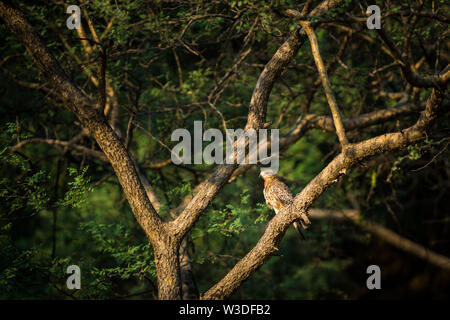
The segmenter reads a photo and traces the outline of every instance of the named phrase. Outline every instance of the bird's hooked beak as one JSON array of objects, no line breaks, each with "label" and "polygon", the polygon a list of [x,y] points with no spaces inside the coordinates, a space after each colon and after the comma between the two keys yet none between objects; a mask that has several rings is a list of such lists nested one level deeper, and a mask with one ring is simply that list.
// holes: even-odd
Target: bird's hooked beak
[{"label": "bird's hooked beak", "polygon": [[271,170],[269,169],[261,169],[260,176],[260,177],[264,179],[268,177],[268,176],[272,176],[276,174]]}]

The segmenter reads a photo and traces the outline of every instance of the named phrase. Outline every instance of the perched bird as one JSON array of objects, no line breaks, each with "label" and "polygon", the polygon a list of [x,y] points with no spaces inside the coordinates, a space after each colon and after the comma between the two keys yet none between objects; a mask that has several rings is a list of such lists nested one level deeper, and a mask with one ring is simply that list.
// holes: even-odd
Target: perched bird
[{"label": "perched bird", "polygon": [[[264,189],[263,191],[266,202],[269,207],[274,210],[276,214],[282,209],[289,206],[293,203],[293,197],[289,189],[277,176],[273,171],[269,170],[264,170],[259,174],[264,180]],[[299,233],[301,238],[304,240],[305,239],[302,233],[300,224],[305,230],[310,223],[307,215],[305,214],[300,219],[296,220],[293,224]]]}]

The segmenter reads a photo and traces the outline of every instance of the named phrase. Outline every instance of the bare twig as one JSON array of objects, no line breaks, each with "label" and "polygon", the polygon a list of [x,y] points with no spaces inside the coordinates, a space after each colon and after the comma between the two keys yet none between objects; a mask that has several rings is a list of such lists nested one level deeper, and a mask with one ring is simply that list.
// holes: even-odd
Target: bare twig
[{"label": "bare twig", "polygon": [[300,23],[307,34],[310,41],[312,52],[324,89],[332,114],[334,123],[339,140],[343,149],[347,146],[348,142],[345,132],[340,113],[338,105],[330,84],[324,63],[321,56],[318,44],[317,39],[309,21],[301,21]]}]

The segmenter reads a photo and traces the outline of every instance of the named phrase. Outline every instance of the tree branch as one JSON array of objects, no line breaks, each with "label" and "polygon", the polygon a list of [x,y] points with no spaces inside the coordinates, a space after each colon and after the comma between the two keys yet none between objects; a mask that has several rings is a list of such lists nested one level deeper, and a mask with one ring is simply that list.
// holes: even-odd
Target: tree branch
[{"label": "tree branch", "polygon": [[448,65],[441,73],[430,76],[424,77],[418,75],[414,72],[413,68],[409,62],[403,58],[400,51],[389,37],[384,31],[383,29],[377,29],[378,34],[389,50],[391,55],[400,66],[403,75],[407,82],[416,87],[420,87],[427,88],[432,87],[441,88],[445,86],[450,78],[450,68]]},{"label": "tree branch", "polygon": [[317,39],[309,21],[300,21],[301,25],[306,32],[310,41],[312,53],[319,73],[319,76],[322,82],[327,99],[329,105],[332,113],[334,123],[339,140],[343,149],[347,146],[348,140],[346,136],[339,109],[336,99],[332,90],[330,82],[327,73],[326,69],[321,56]]},{"label": "tree branch", "polygon": [[[383,109],[360,115],[352,118],[347,118],[343,120],[343,125],[346,130],[352,130],[362,128],[392,120],[405,115],[411,114],[419,110],[419,107],[412,104],[402,104],[391,108]],[[279,142],[280,152],[284,151],[301,138],[311,129],[318,129],[333,132],[336,130],[335,129],[332,118],[328,116],[312,114],[306,114],[294,125],[288,133],[281,137]],[[252,164],[243,164],[234,171],[228,182],[230,183],[253,166]],[[268,143],[268,149],[270,146],[270,140]]]},{"label": "tree branch", "polygon": [[[280,46],[271,59],[265,66],[259,77],[254,89],[250,103],[248,116],[245,130],[252,128],[256,130],[263,128],[265,122],[267,107],[269,96],[274,84],[296,53],[306,40],[306,33],[302,30],[295,30],[290,35],[288,39]],[[234,171],[238,166],[237,164],[226,164],[218,167],[212,175],[195,189],[196,194],[186,206],[182,213],[174,220],[169,224],[175,237],[182,239],[191,228],[231,176]],[[319,16],[331,9],[341,4],[343,0],[325,0],[318,5],[310,14],[310,16]]]},{"label": "tree branch", "polygon": [[84,146],[73,143],[69,141],[64,141],[55,139],[33,138],[29,138],[31,139],[24,140],[9,148],[11,152],[16,152],[23,147],[28,144],[35,143],[42,143],[54,146],[59,146],[80,151],[88,155],[99,159],[104,162],[109,162],[109,161],[103,152],[97,150],[93,150]]},{"label": "tree branch", "polygon": [[303,214],[307,213],[312,204],[334,183],[354,165],[372,156],[404,147],[425,137],[426,131],[437,116],[437,112],[446,93],[434,89],[427,101],[426,107],[416,123],[408,129],[375,137],[358,143],[349,145],[345,150],[336,157],[299,193],[295,197],[292,205],[281,210],[269,223],[263,235],[253,249],[234,266],[226,276],[204,294],[203,299],[226,299],[254,272],[258,269],[269,259],[273,252],[278,251],[277,247],[288,227]]},{"label": "tree branch", "polygon": [[0,0],[0,16],[5,22],[8,27],[19,39],[25,47],[36,64],[50,84],[68,103],[70,109],[80,120],[96,140],[111,164],[121,184],[136,218],[150,238],[154,240],[158,239],[161,234],[165,234],[161,219],[157,214],[147,196],[134,167],[133,161],[120,140],[108,124],[103,114],[99,113],[92,101],[80,91],[78,87],[71,82],[56,60],[43,43],[40,37],[29,23],[23,14],[8,1]]}]

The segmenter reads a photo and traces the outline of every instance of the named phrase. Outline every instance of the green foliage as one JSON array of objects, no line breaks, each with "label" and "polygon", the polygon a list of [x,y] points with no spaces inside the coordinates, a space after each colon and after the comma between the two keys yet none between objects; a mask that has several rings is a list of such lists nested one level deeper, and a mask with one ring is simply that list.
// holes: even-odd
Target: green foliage
[{"label": "green foliage", "polygon": [[92,191],[92,187],[89,185],[91,178],[84,175],[87,173],[88,167],[85,167],[78,175],[78,170],[74,168],[68,168],[69,176],[74,179],[68,183],[69,189],[66,193],[63,199],[58,201],[56,205],[63,206],[70,206],[74,208],[79,207],[86,201],[85,194]]},{"label": "green foliage", "polygon": [[417,145],[413,146],[414,145],[407,146],[408,154],[398,157],[394,162],[392,168],[392,172],[398,171],[400,168],[401,163],[405,160],[416,160],[420,159],[421,156],[417,148]]},{"label": "green foliage", "polygon": [[47,188],[51,177],[43,170],[38,170],[31,167],[30,160],[24,158],[17,154],[9,152],[9,148],[12,144],[14,140],[27,138],[25,134],[17,133],[17,126],[13,123],[7,123],[2,130],[0,137],[0,171],[6,172],[0,179],[0,212],[1,216],[9,216],[24,208],[30,208],[36,212],[46,207],[50,200]]},{"label": "green foliage", "polygon": [[[252,210],[248,205],[249,197],[248,190],[244,189],[239,198],[239,203],[236,205],[232,203],[226,204],[225,208],[216,210],[209,210],[207,219],[202,219],[199,226],[194,228],[192,232],[192,238],[195,239],[201,238],[207,236],[208,234],[219,235],[219,234],[226,237],[235,237],[249,228],[251,224],[255,222],[252,217]],[[206,225],[201,224],[205,220]]]},{"label": "green foliage", "polygon": [[249,195],[247,194],[245,189],[241,195],[240,206],[237,207],[232,204],[227,204],[225,209],[220,210],[216,210],[212,212],[212,218],[209,222],[209,226],[206,230],[207,233],[219,233],[225,236],[231,236],[235,234],[237,235],[246,230],[250,222],[250,213],[251,211],[247,205]]},{"label": "green foliage", "polygon": [[[111,167],[80,150],[41,143],[29,143],[12,153],[11,147],[29,138],[43,138],[69,141],[78,135],[77,143],[88,149],[100,150],[93,139],[80,134],[80,120],[65,109],[65,101],[56,95],[21,44],[4,24],[0,24],[0,47],[2,66],[10,72],[0,72],[0,286],[0,299],[86,299],[155,298],[155,269],[153,251],[146,236],[134,217]],[[171,134],[175,128],[185,128],[193,133],[193,121],[202,120],[204,129],[223,128],[222,114],[228,128],[244,128],[253,91],[263,67],[291,32],[301,28],[295,19],[284,15],[283,9],[302,10],[305,1],[163,1],[80,1],[103,44],[108,45],[107,82],[113,89],[119,105],[119,130],[124,135],[129,127],[132,139],[128,150],[144,168],[148,180],[162,201],[161,215],[164,220],[170,219],[168,211],[177,207],[185,198],[190,199],[197,184],[210,176],[215,167],[211,165],[164,166],[156,169],[150,165],[170,159]],[[443,254],[447,253],[448,224],[432,222],[446,220],[448,193],[448,120],[433,128],[434,136],[395,154],[385,154],[354,167],[314,203],[315,207],[334,210],[353,208],[354,200],[360,205],[360,219],[374,220]],[[288,229],[275,254],[232,297],[238,299],[342,299],[366,297],[365,281],[360,275],[366,266],[384,257],[387,269],[395,269],[395,262],[412,269],[391,277],[399,288],[412,288],[417,281],[405,282],[424,271],[432,283],[444,283],[431,268],[400,254],[352,224],[340,221],[315,221],[305,233],[307,242],[300,243],[295,228]],[[195,274],[201,292],[207,290],[232,268],[257,243],[274,213],[264,202],[262,181],[258,176],[258,168],[253,168],[232,183],[226,184],[188,235]],[[343,117],[350,117],[398,105],[399,101],[383,94],[403,91],[405,84],[397,65],[371,75],[374,70],[392,63],[392,58],[381,51],[379,35],[362,24],[359,32],[352,34],[344,54],[335,61],[342,39],[349,34],[329,23],[318,24],[315,29],[324,63],[331,63],[329,78]],[[75,30],[67,30],[65,7],[70,2],[18,1],[18,5],[72,80],[95,100],[99,91],[89,78],[97,72],[98,48],[89,56]],[[275,83],[269,97],[266,120],[284,136],[307,113],[331,115],[322,87],[316,85],[317,73],[307,40]],[[426,59],[419,71],[421,75],[436,74],[435,43],[441,41],[440,53],[448,39],[447,24],[422,16],[414,26],[407,23],[409,17],[398,15],[404,10],[417,7],[414,1],[377,1],[383,12],[382,28],[402,49],[405,31],[412,26],[409,57],[415,63],[425,55]],[[336,134],[311,129],[301,139],[282,152],[279,175],[296,195],[340,152]],[[418,119],[416,113],[402,119],[348,132],[352,142],[405,128]],[[355,1],[345,0],[343,5],[326,13],[325,19],[346,19],[345,13],[359,18],[365,6]],[[66,290],[66,267],[72,264],[80,265],[82,275],[82,290]],[[425,2],[422,11],[443,13],[449,6],[443,1]],[[410,99],[426,100],[432,90],[426,88]],[[85,35],[93,40],[86,18],[82,12]],[[437,69],[445,68],[446,54],[440,54]],[[438,289],[422,295],[433,297],[447,291]],[[238,60],[249,47],[252,51],[239,65]],[[36,91],[23,83],[44,86]],[[314,23],[324,18],[310,17]]]},{"label": "green foliage", "polygon": [[156,274],[153,253],[151,246],[148,242],[146,243],[134,244],[133,236],[128,227],[121,224],[111,224],[107,225],[89,221],[80,224],[81,230],[85,232],[87,238],[92,239],[92,244],[96,249],[96,254],[103,258],[105,262],[102,267],[96,266],[96,261],[98,257],[86,263],[89,267],[87,289],[83,292],[81,297],[87,298],[91,293],[100,298],[108,298],[112,294],[111,290],[115,288],[117,281],[133,280],[142,281],[154,281]]}]

